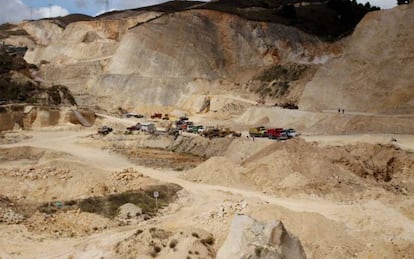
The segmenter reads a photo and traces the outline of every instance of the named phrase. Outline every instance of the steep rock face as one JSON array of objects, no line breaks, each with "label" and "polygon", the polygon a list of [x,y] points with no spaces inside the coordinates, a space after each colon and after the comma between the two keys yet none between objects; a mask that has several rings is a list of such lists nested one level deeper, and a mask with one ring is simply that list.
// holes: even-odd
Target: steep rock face
[{"label": "steep rock face", "polygon": [[307,84],[299,104],[300,108],[307,110],[318,110],[344,108],[345,110],[381,113],[414,113],[414,25],[414,5],[410,4],[383,11],[369,13],[360,23],[351,37],[342,57],[331,61],[320,68],[311,82]]},{"label": "steep rock face", "polygon": [[[203,10],[192,10],[169,14],[131,29],[122,39],[118,48],[101,76],[94,82],[90,83],[91,90],[118,100],[122,103],[128,102],[126,98],[135,103],[154,104],[169,106],[176,105],[185,100],[188,95],[196,92],[211,81],[227,79],[233,82],[244,82],[252,77],[260,69],[267,66],[289,62],[309,64],[323,63],[332,56],[337,55],[337,51],[334,47],[300,31],[295,28],[277,24],[248,21],[236,16],[220,12]],[[112,94],[117,91],[116,97]]]},{"label": "steep rock face", "polygon": [[76,113],[81,114],[82,119],[86,120],[89,126],[95,123],[95,119],[94,113],[88,110],[80,109],[82,110],[74,111],[67,107],[37,106],[33,106],[21,104],[0,106],[0,132],[15,129],[27,129],[53,126],[66,125],[69,123],[82,125],[86,126],[79,119]]},{"label": "steep rock face", "polygon": [[63,28],[62,28],[57,24],[52,21],[46,20],[38,20],[40,21],[26,22],[22,23],[21,26],[27,33],[31,35],[32,38],[37,44],[42,45],[47,45],[59,35],[63,32]]},{"label": "steep rock face", "polygon": [[[227,85],[233,86],[253,78],[259,70],[274,65],[287,63],[320,64],[339,54],[340,50],[333,44],[321,42],[317,37],[311,36],[295,28],[273,23],[249,21],[234,15],[216,11],[202,10],[190,10],[168,14],[147,11],[129,12],[127,16],[115,19],[105,17],[91,21],[83,21],[71,23],[58,35],[50,38],[50,44],[40,45],[26,53],[25,59],[37,64],[44,60],[39,76],[45,80],[69,86],[74,94],[95,96],[95,102],[102,107],[169,106],[181,107],[192,94],[204,94],[210,91],[229,92]],[[90,103],[92,98],[79,99],[78,104]],[[224,79],[227,83],[221,84]]]},{"label": "steep rock face", "polygon": [[37,39],[39,45],[32,50],[27,52],[25,58],[30,63],[40,63],[43,59],[55,65],[58,64],[70,64],[87,61],[91,59],[98,59],[112,55],[116,49],[121,38],[127,31],[129,27],[133,26],[139,22],[145,21],[154,17],[158,13],[151,13],[138,14],[137,16],[126,19],[110,20],[103,19],[90,21],[82,21],[70,23],[66,28],[57,27],[63,30],[59,33],[53,33],[51,37],[45,30],[50,27],[54,28],[59,25],[53,26],[49,24],[48,28],[44,28],[45,21],[36,21],[34,24],[30,23],[24,26],[30,35]]}]

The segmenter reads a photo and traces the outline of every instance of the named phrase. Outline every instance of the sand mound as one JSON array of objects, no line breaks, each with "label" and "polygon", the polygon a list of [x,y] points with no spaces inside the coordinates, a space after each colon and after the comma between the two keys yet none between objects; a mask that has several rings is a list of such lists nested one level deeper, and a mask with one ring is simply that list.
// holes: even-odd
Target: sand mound
[{"label": "sand mound", "polygon": [[269,192],[289,194],[311,193],[332,198],[344,197],[352,191],[355,195],[363,195],[367,190],[367,186],[374,188],[381,187],[385,191],[389,191],[398,194],[405,194],[414,190],[414,182],[409,175],[414,168],[414,157],[411,153],[397,149],[391,145],[356,144],[343,147],[320,147],[315,144],[309,143],[299,139],[282,142],[274,142],[250,155],[245,161],[223,157],[213,157],[194,169],[187,172],[184,177],[189,180],[229,186],[235,186]]},{"label": "sand mound", "polygon": [[240,169],[237,164],[224,157],[212,157],[194,169],[190,170],[184,174],[184,178],[193,181],[214,183],[215,184],[225,183],[231,185],[240,183]]}]

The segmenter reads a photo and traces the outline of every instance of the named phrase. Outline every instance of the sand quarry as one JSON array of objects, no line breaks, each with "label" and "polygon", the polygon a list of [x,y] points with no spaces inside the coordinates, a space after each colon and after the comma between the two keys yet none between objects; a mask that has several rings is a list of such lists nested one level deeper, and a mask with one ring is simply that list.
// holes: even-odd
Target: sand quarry
[{"label": "sand quarry", "polygon": [[[271,22],[260,22],[229,13],[199,8],[201,4],[177,1],[177,12],[170,12],[169,8],[116,12],[89,19],[73,16],[67,24],[59,18],[25,22],[0,28],[6,44],[27,47],[20,61],[21,68],[8,67],[4,85],[10,88],[10,82],[31,86],[53,87],[60,83],[72,92],[70,105],[61,98],[61,92],[22,101],[12,88],[0,112],[0,258],[186,258],[250,259],[269,258],[414,258],[414,92],[413,3],[367,14],[350,35],[335,42],[326,42],[297,28]],[[120,118],[124,112],[141,113],[148,117],[155,112],[172,115],[170,121],[155,120],[157,128],[166,128],[181,116],[186,115],[197,125],[214,126],[240,131],[240,138],[207,138],[188,133],[177,136],[139,132],[126,132],[126,128],[144,120]],[[299,137],[283,141],[247,137],[248,127],[294,128],[303,134]],[[274,9],[267,9],[260,6],[233,10],[261,16],[275,13]],[[104,125],[114,128],[113,132],[104,136],[97,134],[97,128]],[[322,13],[340,19],[341,15],[321,8]],[[324,2],[311,7],[312,21],[316,17],[312,11],[325,6]],[[61,101],[52,104],[45,102],[54,96]],[[286,104],[297,104],[296,109],[285,109]],[[38,65],[35,71],[25,62]],[[46,106],[34,105],[44,99]],[[89,119],[85,125],[80,118]]]},{"label": "sand quarry", "polygon": [[[412,258],[414,254],[414,180],[412,176],[414,169],[414,135],[397,135],[397,143],[390,143],[390,135],[306,135],[286,141],[274,141],[266,139],[230,138],[209,139],[190,134],[176,138],[166,135],[155,136],[143,133],[124,134],[123,125],[131,124],[130,119],[121,119],[108,116],[97,120],[97,124],[118,125],[112,133],[104,137],[96,134],[96,129],[72,125],[3,132],[1,136],[0,163],[0,258],[215,258],[230,231],[233,218],[237,215],[246,215],[261,222],[280,220],[291,234],[300,240],[307,258]],[[159,193],[156,205],[153,195],[154,191]]]}]

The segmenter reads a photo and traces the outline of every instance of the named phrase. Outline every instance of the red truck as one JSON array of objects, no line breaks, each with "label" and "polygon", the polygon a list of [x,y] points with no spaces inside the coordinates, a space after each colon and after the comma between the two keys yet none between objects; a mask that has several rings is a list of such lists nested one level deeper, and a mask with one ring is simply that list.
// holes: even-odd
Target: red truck
[{"label": "red truck", "polygon": [[267,132],[268,138],[271,139],[284,140],[288,139],[288,137],[284,129],[282,128],[276,128],[272,129],[268,129]]}]

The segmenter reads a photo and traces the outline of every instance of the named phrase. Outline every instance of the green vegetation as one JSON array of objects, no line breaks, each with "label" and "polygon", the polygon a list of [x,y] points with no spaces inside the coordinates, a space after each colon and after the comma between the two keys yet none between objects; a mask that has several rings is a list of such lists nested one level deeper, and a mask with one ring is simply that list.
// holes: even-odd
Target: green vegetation
[{"label": "green vegetation", "polygon": [[[50,214],[57,212],[59,210],[80,209],[81,211],[99,214],[109,218],[114,218],[117,214],[119,207],[126,203],[133,203],[142,209],[143,214],[150,216],[155,216],[157,209],[164,207],[165,206],[176,198],[176,192],[182,189],[180,186],[173,184],[168,184],[166,185],[152,186],[143,191],[133,191],[117,194],[111,194],[107,196],[99,197],[94,197],[78,200],[72,200],[63,202],[60,208],[53,203],[46,203],[39,207],[39,211]],[[155,200],[153,196],[154,191],[159,191],[158,204],[158,208],[156,206]]]}]

